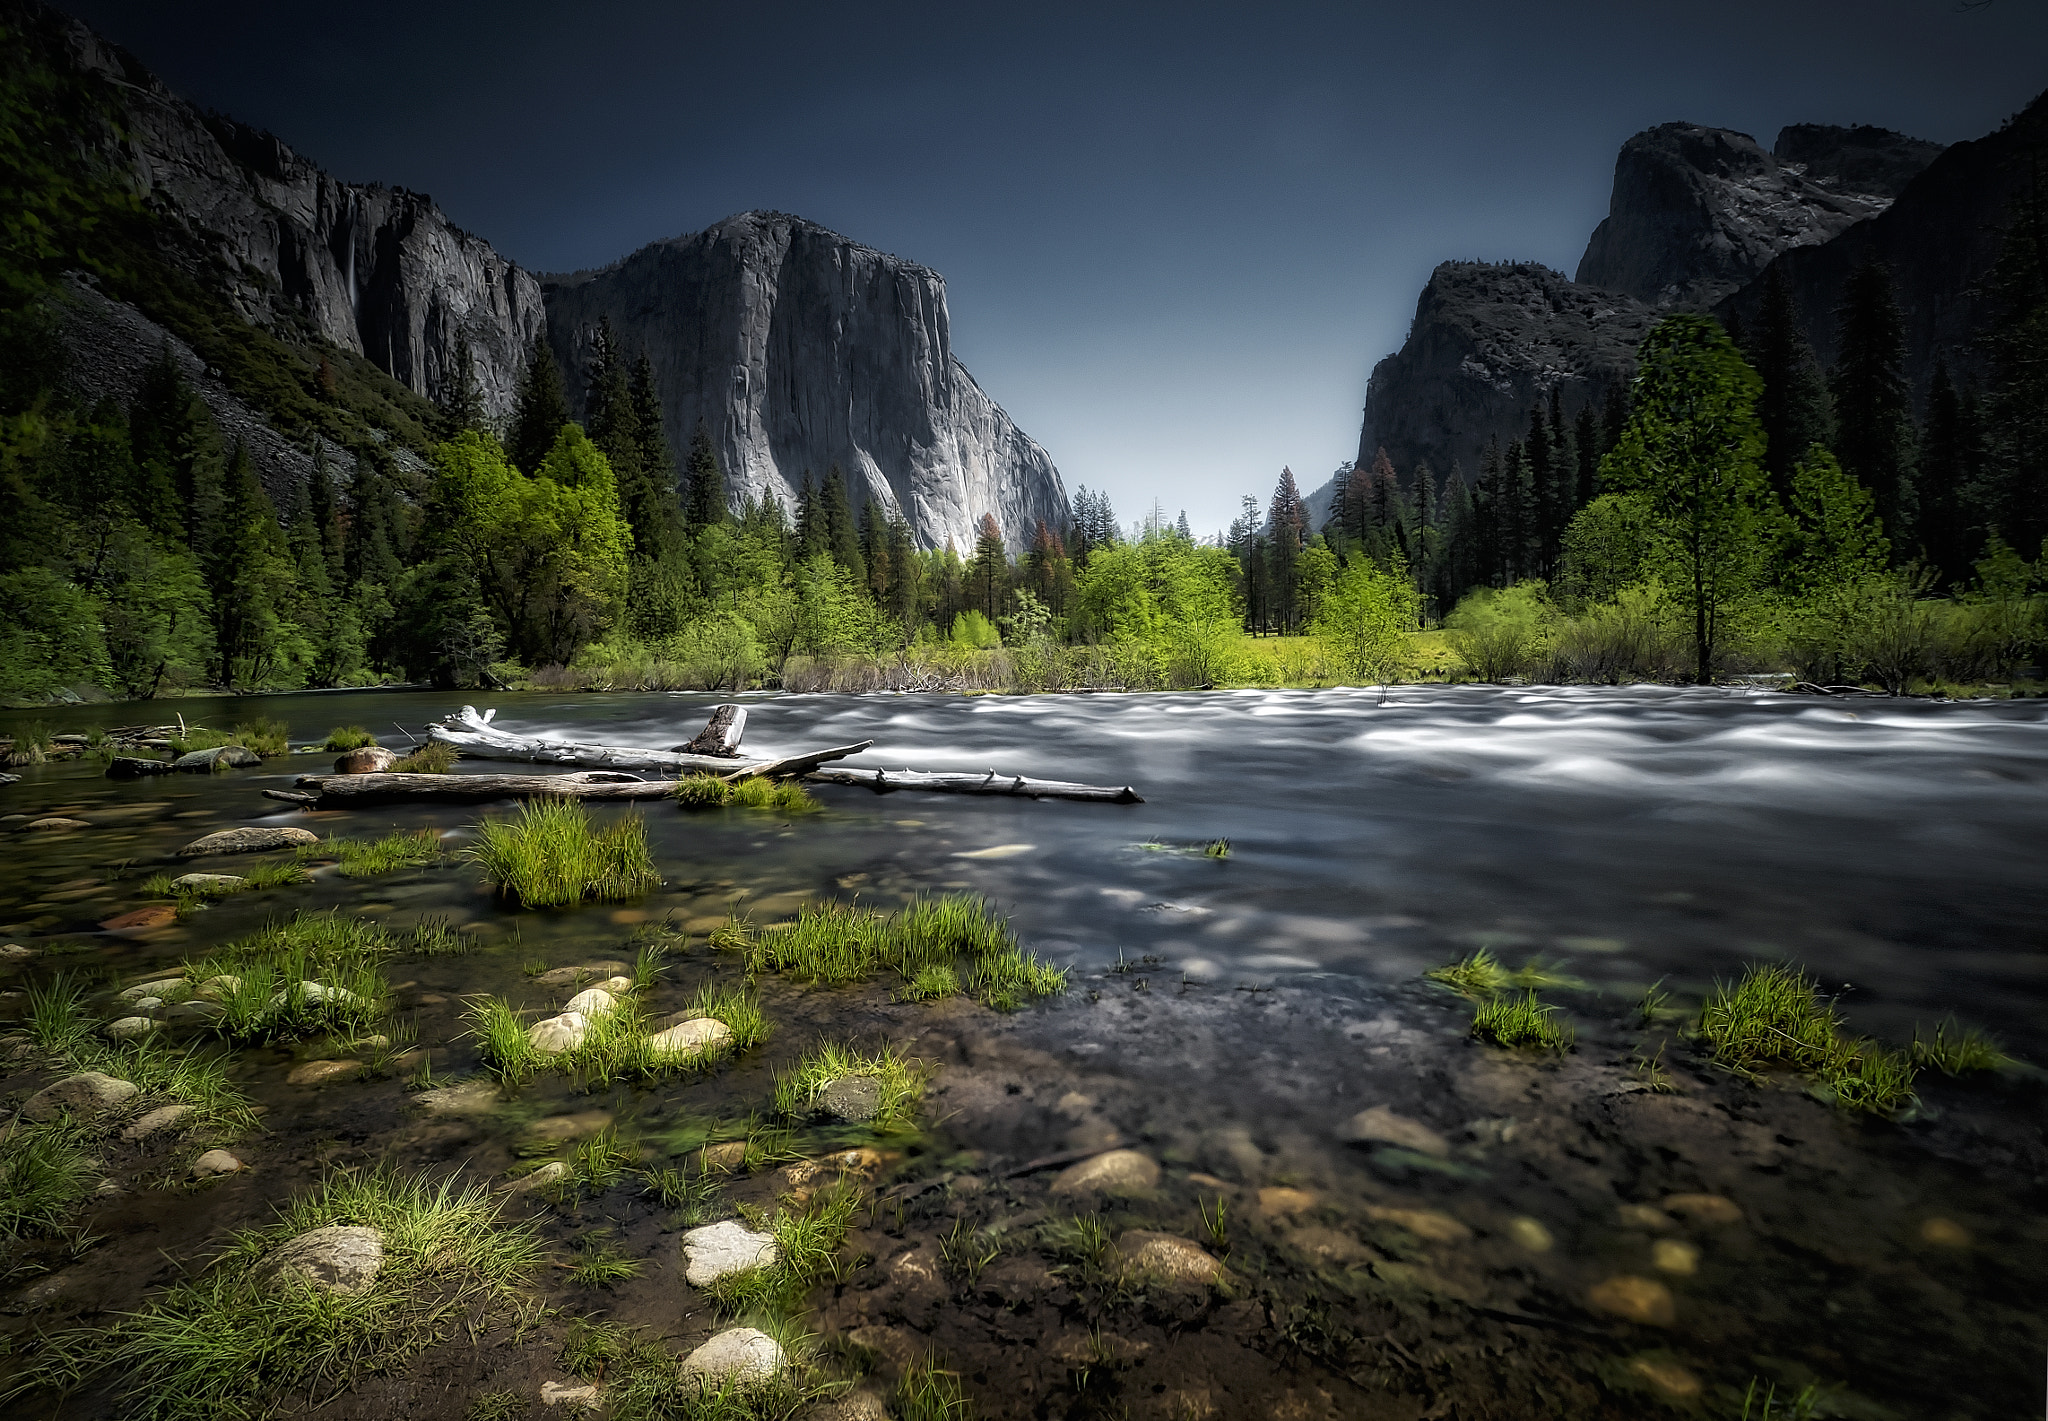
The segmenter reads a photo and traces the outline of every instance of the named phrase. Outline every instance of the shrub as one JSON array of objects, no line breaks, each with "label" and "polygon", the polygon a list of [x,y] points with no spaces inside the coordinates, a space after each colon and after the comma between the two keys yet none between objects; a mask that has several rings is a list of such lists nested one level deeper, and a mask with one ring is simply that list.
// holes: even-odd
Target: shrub
[{"label": "shrub", "polygon": [[1444,621],[1450,645],[1476,680],[1500,683],[1527,673],[1546,643],[1554,615],[1541,582],[1526,581],[1506,589],[1479,589],[1467,595]]}]

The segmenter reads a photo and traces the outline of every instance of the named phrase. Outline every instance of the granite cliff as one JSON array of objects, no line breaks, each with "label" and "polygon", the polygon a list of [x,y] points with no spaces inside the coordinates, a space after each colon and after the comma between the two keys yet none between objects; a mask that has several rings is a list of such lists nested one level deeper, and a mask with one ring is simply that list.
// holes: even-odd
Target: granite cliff
[{"label": "granite cliff", "polygon": [[972,547],[982,515],[993,514],[1013,551],[1026,546],[1040,520],[1062,532],[1070,519],[1066,495],[1052,459],[985,393],[953,353],[944,279],[926,267],[865,247],[814,223],[780,213],[749,212],[690,235],[655,243],[603,270],[546,279],[547,328],[572,390],[583,390],[593,331],[607,317],[625,348],[648,352],[663,399],[665,429],[673,448],[685,449],[700,421],[711,434],[733,497],[773,495],[790,509],[806,474],[821,481],[835,463],[847,477],[850,498],[906,517],[923,546]]}]

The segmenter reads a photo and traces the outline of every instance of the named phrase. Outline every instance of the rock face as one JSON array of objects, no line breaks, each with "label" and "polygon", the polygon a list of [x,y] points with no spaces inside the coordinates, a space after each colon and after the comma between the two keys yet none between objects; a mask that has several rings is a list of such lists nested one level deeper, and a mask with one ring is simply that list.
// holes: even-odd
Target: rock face
[{"label": "rock face", "polygon": [[1748,283],[1782,252],[1827,242],[1854,224],[1883,212],[1911,178],[1936,158],[1942,147],[1884,130],[1800,125],[1781,133],[1776,152],[1768,152],[1747,134],[1686,123],[1668,123],[1639,133],[1625,143],[1617,160],[1609,217],[1596,228],[1577,271],[1578,283],[1619,291],[1660,307],[1679,305],[1705,308]]},{"label": "rock face", "polygon": [[717,449],[731,502],[771,494],[790,512],[806,474],[821,482],[835,463],[842,471],[856,512],[864,500],[908,520],[922,546],[971,549],[983,514],[993,514],[1012,550],[1026,548],[1040,519],[1058,533],[1070,520],[1066,494],[1051,457],[985,394],[953,353],[944,279],[926,267],[868,248],[799,217],[750,211],[695,234],[655,243],[603,270],[546,278],[549,336],[577,400],[585,388],[592,334],[606,316],[628,351],[646,350],[663,397],[665,432],[680,459],[701,420]]}]

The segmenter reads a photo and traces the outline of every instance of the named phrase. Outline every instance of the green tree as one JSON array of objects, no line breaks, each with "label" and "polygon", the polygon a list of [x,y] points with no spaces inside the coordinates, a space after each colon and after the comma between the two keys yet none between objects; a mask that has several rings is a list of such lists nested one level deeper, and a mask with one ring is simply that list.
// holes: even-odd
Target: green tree
[{"label": "green tree", "polygon": [[455,346],[443,376],[438,404],[441,414],[441,427],[445,438],[466,429],[488,433],[489,426],[482,395],[476,376],[474,356],[466,333],[458,333]]},{"label": "green tree", "polygon": [[1873,493],[1878,515],[1902,552],[1912,543],[1917,518],[1913,479],[1913,433],[1909,389],[1904,373],[1905,331],[1888,266],[1872,260],[1854,269],[1847,280],[1838,314],[1838,355],[1830,380],[1835,422],[1834,452],[1844,468]]},{"label": "green tree", "polygon": [[1790,496],[1792,470],[1812,445],[1830,443],[1831,423],[1827,385],[1816,357],[1797,320],[1788,289],[1776,264],[1766,270],[1764,291],[1754,331],[1744,350],[1762,382],[1757,411],[1765,440],[1764,463],[1779,498]]},{"label": "green tree", "polygon": [[725,522],[730,515],[720,464],[706,425],[700,420],[693,435],[685,472],[685,522],[692,528]]},{"label": "green tree", "polygon": [[1410,635],[1418,629],[1423,604],[1408,569],[1397,556],[1385,565],[1360,556],[1349,559],[1338,573],[1309,629],[1326,642],[1334,659],[1362,683],[1388,684],[1406,661]]},{"label": "green tree", "polygon": [[971,562],[968,577],[975,608],[993,623],[1002,615],[1007,606],[1009,586],[1009,561],[1003,535],[992,514],[985,514],[980,524],[974,557]]},{"label": "green tree", "polygon": [[1632,394],[1633,414],[1601,468],[1602,487],[1641,496],[1650,518],[1652,563],[1691,623],[1695,677],[1708,684],[1733,625],[1752,602],[1767,561],[1772,524],[1770,494],[1762,467],[1763,437],[1755,409],[1760,382],[1717,323],[1700,316],[1676,315],[1661,320],[1638,349],[1640,366]]},{"label": "green tree", "polygon": [[536,332],[522,377],[512,422],[508,453],[513,465],[524,472],[536,471],[554,445],[561,430],[570,418],[562,373],[543,330]]}]

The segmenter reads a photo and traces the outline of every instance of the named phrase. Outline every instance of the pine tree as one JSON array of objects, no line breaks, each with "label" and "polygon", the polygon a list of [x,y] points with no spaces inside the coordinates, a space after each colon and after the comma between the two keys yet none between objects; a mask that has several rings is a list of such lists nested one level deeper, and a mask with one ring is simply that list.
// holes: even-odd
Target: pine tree
[{"label": "pine tree", "polygon": [[325,441],[315,437],[314,462],[308,481],[308,509],[317,537],[329,587],[338,593],[345,585],[345,537],[336,503],[331,472],[326,458]]},{"label": "pine tree", "polygon": [[1292,629],[1297,592],[1299,557],[1306,540],[1306,514],[1291,467],[1283,467],[1268,513],[1268,621],[1273,628],[1284,634]]},{"label": "pine tree", "polygon": [[488,432],[488,423],[481,391],[476,377],[473,353],[466,333],[458,333],[452,357],[444,374],[438,404],[442,417],[442,437],[447,438],[466,429],[483,433]]},{"label": "pine tree", "polygon": [[672,507],[677,503],[674,463],[666,433],[653,364],[643,349],[636,358],[630,384],[630,396],[639,437],[639,459],[646,478],[661,490]]},{"label": "pine tree", "polygon": [[1945,359],[1938,359],[1930,388],[1918,471],[1922,545],[1926,556],[1945,583],[1965,581],[1976,549],[1966,522],[1965,498],[1976,472],[1973,431],[1968,428],[1965,401],[1953,382]]},{"label": "pine tree", "polygon": [[508,454],[515,467],[529,474],[536,473],[570,418],[561,371],[543,331],[536,333],[522,378],[513,420]]},{"label": "pine tree", "polygon": [[1186,512],[1183,508],[1179,513],[1175,528],[1178,535],[1183,541],[1193,543],[1193,536]]},{"label": "pine tree", "polygon": [[796,501],[794,536],[792,552],[795,559],[800,562],[830,551],[829,529],[820,507],[820,497],[809,470],[802,473]]},{"label": "pine tree", "polygon": [[1460,464],[1455,460],[1444,484],[1440,520],[1444,535],[1444,558],[1438,582],[1440,608],[1449,609],[1464,592],[1484,580],[1474,498]]},{"label": "pine tree", "polygon": [[1766,436],[1766,467],[1780,500],[1789,497],[1791,472],[1813,444],[1827,445],[1831,441],[1829,395],[1817,359],[1800,327],[1780,269],[1774,264],[1766,270],[1764,293],[1754,334],[1745,352],[1764,384],[1757,411]]},{"label": "pine tree", "polygon": [[822,525],[825,549],[838,565],[846,569],[857,583],[865,584],[866,576],[860,547],[859,532],[850,506],[843,474],[836,463],[831,466],[817,500],[817,516]]},{"label": "pine tree", "polygon": [[1983,339],[1990,366],[1984,409],[1987,444],[1985,466],[1972,499],[1977,517],[2018,553],[2041,546],[2048,533],[2048,361],[2042,358],[2048,347],[2048,174],[2038,145],[2025,156],[2031,170],[2013,200],[1998,257],[1985,284],[1995,312]]},{"label": "pine tree", "polygon": [[1872,492],[1878,516],[1895,552],[1901,554],[1916,542],[1912,478],[1912,430],[1909,389],[1904,375],[1905,333],[1888,266],[1872,260],[1850,273],[1838,311],[1838,357],[1829,383],[1837,425],[1833,450],[1842,467]]},{"label": "pine tree", "polygon": [[[729,507],[720,464],[706,424],[700,420],[693,435],[685,472],[685,523],[694,528],[725,522],[729,519]],[[799,504],[799,522],[803,518]],[[807,470],[805,480],[808,485],[809,475]]]},{"label": "pine tree", "polygon": [[1008,565],[1007,552],[1002,533],[992,514],[985,514],[980,523],[975,552],[969,571],[969,586],[977,608],[993,623],[1005,610],[1008,591]]},{"label": "pine tree", "polygon": [[1573,504],[1575,510],[1583,507],[1595,497],[1598,462],[1604,451],[1597,417],[1590,399],[1580,410],[1575,422],[1576,486]]},{"label": "pine tree", "polygon": [[[1608,386],[1605,396],[1602,417],[1600,444],[1600,455],[1603,459],[1619,443],[1631,413],[1629,388],[1627,382],[1616,380]],[[1594,491],[1596,495],[1609,490],[1597,486]]]}]

